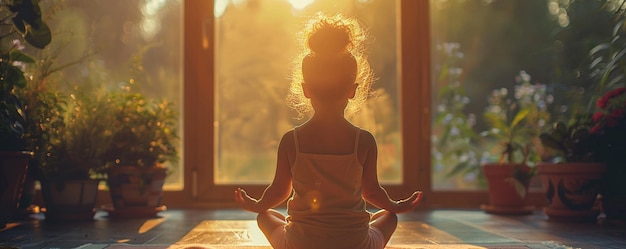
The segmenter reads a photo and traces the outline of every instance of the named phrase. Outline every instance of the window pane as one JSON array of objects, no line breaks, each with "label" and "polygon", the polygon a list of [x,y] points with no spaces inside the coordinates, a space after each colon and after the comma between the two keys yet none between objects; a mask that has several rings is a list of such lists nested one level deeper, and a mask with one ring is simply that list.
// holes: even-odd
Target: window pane
[{"label": "window pane", "polygon": [[[593,83],[588,68],[590,62],[589,53],[592,48],[602,42],[610,40],[614,14],[623,1],[582,1],[548,0],[505,1],[493,0],[468,1],[460,0],[431,0],[433,73],[433,141],[432,175],[435,189],[475,189],[484,187],[480,166],[482,161],[497,161],[503,150],[502,142],[484,134],[497,131],[484,117],[485,112],[505,116],[509,125],[519,107],[529,107],[532,113],[522,123],[537,135],[555,121],[570,118],[587,103],[585,99]],[[528,140],[521,143],[529,143],[534,149],[528,158],[530,163],[542,161],[541,142],[534,136],[525,136]],[[517,162],[522,160],[519,154]]]},{"label": "window pane", "polygon": [[[52,56],[56,56],[54,68],[64,65],[70,65],[59,72],[59,86],[69,88],[79,85],[90,85],[107,89],[119,88],[126,85],[133,79],[133,90],[145,94],[147,98],[165,98],[174,103],[179,113],[179,126],[183,128],[182,105],[181,93],[183,88],[182,73],[182,5],[180,0],[159,1],[155,0],[135,0],[113,1],[89,0],[66,0],[64,1],[42,1],[43,12],[50,17],[49,24],[53,33],[52,45],[47,49]],[[166,189],[182,189],[183,157],[182,140],[178,147],[180,159],[176,165],[165,165],[172,171],[166,180]],[[179,128],[180,138],[183,131]]]},{"label": "window pane", "polygon": [[219,184],[238,183],[268,183],[272,180],[275,167],[277,146],[284,133],[305,121],[296,119],[298,114],[288,108],[285,101],[287,94],[292,58],[296,57],[299,47],[297,34],[304,26],[305,21],[319,11],[330,13],[339,13],[356,18],[369,28],[372,35],[369,60],[378,80],[373,86],[378,96],[370,99],[367,105],[353,122],[363,128],[370,130],[376,137],[379,148],[379,171],[381,181],[385,183],[400,183],[402,178],[401,165],[401,136],[399,127],[398,98],[399,79],[397,62],[398,54],[396,1],[380,0],[327,0],[305,1],[269,0],[263,1],[241,0],[219,0],[215,2],[216,36],[216,83],[217,101],[215,118],[217,139],[215,173],[215,182]]}]

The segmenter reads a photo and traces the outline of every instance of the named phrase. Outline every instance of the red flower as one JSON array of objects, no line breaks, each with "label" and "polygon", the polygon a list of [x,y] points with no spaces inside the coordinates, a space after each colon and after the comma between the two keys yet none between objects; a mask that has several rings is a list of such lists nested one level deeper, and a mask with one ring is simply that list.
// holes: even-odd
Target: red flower
[{"label": "red flower", "polygon": [[617,126],[626,124],[626,88],[622,87],[608,92],[598,100],[597,105],[600,110],[593,114],[593,119],[594,125],[591,131],[593,133],[603,133],[605,128],[613,128]]},{"label": "red flower", "polygon": [[594,134],[598,134],[599,133],[601,129],[600,125],[597,124],[595,125],[591,128],[590,133]]},{"label": "red flower", "polygon": [[599,108],[603,109],[607,108],[607,104],[609,103],[609,100],[615,97],[622,95],[626,90],[626,88],[622,87],[610,91],[606,93],[603,97],[598,100],[597,105]]},{"label": "red flower", "polygon": [[601,118],[602,119],[604,116],[605,115],[601,112],[597,112],[595,113],[594,113],[593,117],[593,121],[595,122],[599,122]]}]

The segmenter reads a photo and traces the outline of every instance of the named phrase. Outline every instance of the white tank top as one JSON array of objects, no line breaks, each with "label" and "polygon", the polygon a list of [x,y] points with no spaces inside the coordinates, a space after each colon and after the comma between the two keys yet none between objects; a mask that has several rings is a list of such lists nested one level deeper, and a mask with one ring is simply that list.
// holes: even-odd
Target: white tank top
[{"label": "white tank top", "polygon": [[287,203],[288,213],[286,231],[286,239],[288,248],[359,248],[367,239],[370,219],[370,215],[366,210],[366,204],[362,197],[361,185],[363,168],[358,159],[357,151],[361,129],[357,128],[353,152],[345,155],[316,154],[300,152],[297,129],[293,130],[296,149],[296,157],[291,169],[294,193]]}]

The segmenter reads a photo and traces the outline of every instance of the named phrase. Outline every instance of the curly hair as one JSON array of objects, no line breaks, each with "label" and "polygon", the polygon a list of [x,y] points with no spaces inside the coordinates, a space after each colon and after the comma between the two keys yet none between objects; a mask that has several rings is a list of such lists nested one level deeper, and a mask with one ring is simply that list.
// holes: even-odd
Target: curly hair
[{"label": "curly hair", "polygon": [[374,77],[365,53],[364,43],[368,40],[368,36],[358,21],[352,18],[347,18],[340,14],[333,16],[327,16],[319,12],[316,17],[312,19],[307,23],[300,36],[302,46],[301,51],[295,59],[291,77],[291,82],[287,99],[287,104],[299,114],[299,118],[310,115],[313,109],[309,99],[304,96],[302,84],[306,82],[315,87],[316,91],[323,97],[332,98],[342,93],[341,89],[356,83],[358,84],[355,96],[349,101],[345,111],[346,117],[355,114],[359,111],[361,106],[369,97]]}]

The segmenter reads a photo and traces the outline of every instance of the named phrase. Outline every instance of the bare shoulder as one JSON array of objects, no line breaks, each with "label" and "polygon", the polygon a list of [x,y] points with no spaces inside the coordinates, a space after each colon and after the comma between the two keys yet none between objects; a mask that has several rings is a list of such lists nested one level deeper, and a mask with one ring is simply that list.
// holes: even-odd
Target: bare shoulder
[{"label": "bare shoulder", "polygon": [[369,131],[364,129],[360,129],[359,146],[360,147],[364,146],[364,147],[368,148],[372,146],[376,147],[376,142],[374,137]]},{"label": "bare shoulder", "polygon": [[367,160],[369,158],[373,155],[375,156],[377,153],[377,148],[376,141],[374,137],[369,131],[362,129],[361,128],[359,136],[358,153],[357,152],[358,159],[361,163],[363,166]]},{"label": "bare shoulder", "polygon": [[284,133],[281,139],[278,150],[279,156],[287,156],[289,159],[290,164],[294,162],[296,152],[295,147],[295,142],[294,131],[293,129],[289,131],[285,133]]},{"label": "bare shoulder", "polygon": [[293,150],[295,147],[295,141],[294,134],[294,130],[290,130],[290,131],[285,132],[282,137],[279,146],[279,150],[286,150],[284,151]]}]

